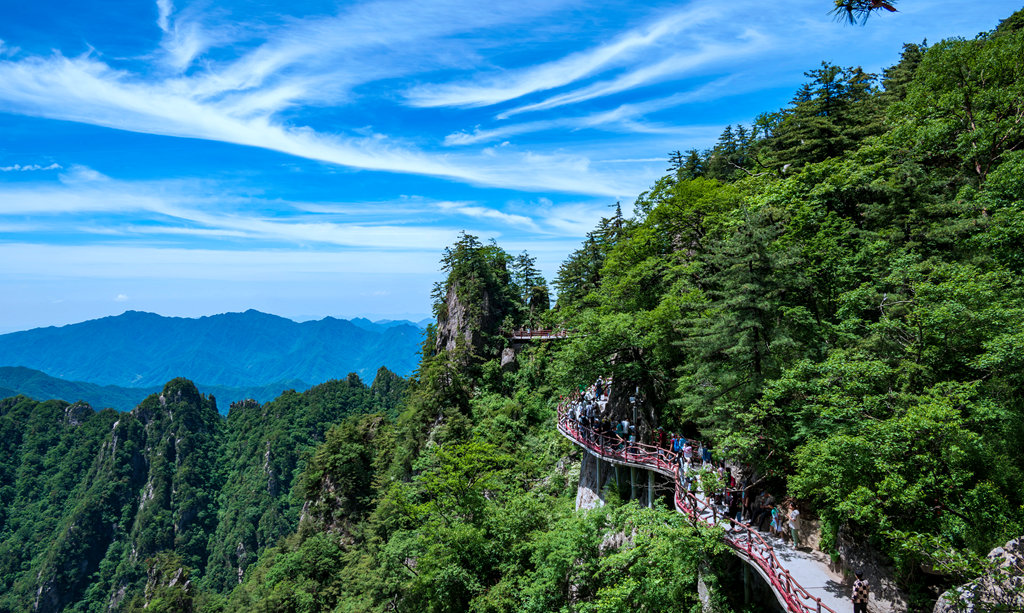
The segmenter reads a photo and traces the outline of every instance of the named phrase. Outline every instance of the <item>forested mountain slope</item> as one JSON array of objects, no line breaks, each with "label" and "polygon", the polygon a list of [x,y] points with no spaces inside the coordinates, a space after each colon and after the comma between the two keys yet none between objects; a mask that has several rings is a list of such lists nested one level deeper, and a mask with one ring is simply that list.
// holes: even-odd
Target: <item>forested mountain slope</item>
[{"label": "forested mountain slope", "polygon": [[[225,422],[187,382],[174,381],[128,416],[85,413],[64,403],[1,403],[3,503],[1,608],[53,610],[246,611],[610,612],[759,609],[743,600],[742,576],[715,529],[691,525],[677,513],[616,502],[583,514],[574,510],[580,455],[554,431],[555,399],[600,376],[612,375],[617,389],[639,392],[637,427],[643,436],[659,426],[700,438],[765,486],[794,498],[807,517],[821,520],[821,549],[843,563],[837,542],[844,535],[889,564],[911,611],[929,611],[942,591],[976,575],[987,550],[1024,533],[1024,251],[1024,33],[1020,13],[977,39],[905,46],[902,61],[879,76],[827,64],[814,69],[788,108],[760,116],[751,127],[729,128],[712,150],[672,154],[672,170],[636,202],[633,214],[605,218],[559,270],[555,308],[532,260],[465,234],[441,256],[445,276],[433,293],[437,326],[430,328],[409,388],[386,376],[367,389],[352,380],[233,409]],[[565,341],[512,345],[500,330],[547,325],[574,331]]]},{"label": "forested mountain slope", "polygon": [[[661,426],[709,441],[722,456],[747,467],[763,486],[794,497],[808,518],[820,518],[822,548],[843,563],[837,542],[841,535],[890,565],[910,610],[929,610],[943,590],[980,572],[980,556],[1023,532],[1024,363],[1024,259],[1024,35],[1019,14],[976,39],[905,45],[902,61],[881,75],[825,64],[813,70],[789,107],[758,117],[753,126],[727,129],[714,149],[673,154],[671,172],[637,200],[633,217],[618,213],[602,221],[559,271],[556,309],[527,315],[524,286],[493,271],[512,271],[509,255],[466,236],[442,258],[450,277],[435,291],[439,340],[421,364],[406,411],[395,425],[394,452],[376,442],[369,479],[378,484],[372,506],[323,518],[316,516],[265,560],[228,599],[229,611],[255,604],[277,610],[301,609],[307,598],[318,610],[669,611],[693,605],[699,573],[721,607],[743,608],[728,583],[735,576],[712,543],[688,528],[660,537],[664,550],[644,539],[615,541],[619,529],[633,535],[645,512],[628,506],[590,516],[569,515],[574,476],[556,456],[573,453],[552,438],[552,399],[602,374],[641,394],[640,430]],[[561,325],[576,332],[568,341],[520,350],[512,369],[499,366],[495,318],[534,325]],[[310,492],[310,501],[331,500],[336,489],[319,487]],[[671,531],[672,514],[657,520]]]},{"label": "forested mountain slope", "polygon": [[[558,280],[560,316],[584,333],[560,355],[578,381],[606,372],[639,385],[662,426],[701,434],[736,460],[749,462],[822,520],[824,549],[834,551],[838,533],[874,547],[890,559],[916,607],[935,598],[930,585],[970,574],[963,561],[1024,533],[1021,488],[1024,477],[1024,380],[1020,376],[1024,343],[1024,120],[1024,36],[1020,12],[996,30],[971,40],[945,40],[931,46],[905,45],[902,61],[877,79],[857,69],[822,65],[784,111],[760,116],[751,129],[727,130],[713,150],[674,155],[673,172],[636,201],[636,217],[606,219],[562,268]],[[921,569],[945,568],[935,578]]]},{"label": "forested mountain slope", "polygon": [[137,311],[61,327],[42,328],[0,335],[0,365],[28,367],[65,380],[139,388],[156,387],[175,377],[185,377],[204,385],[243,388],[295,381],[316,382],[341,377],[351,371],[368,378],[382,365],[406,377],[415,368],[422,331],[412,324],[382,325],[356,325],[348,321],[332,318],[299,323],[284,318],[251,310],[241,313],[229,313],[193,319],[161,316]]},{"label": "forested mountain slope", "polygon": [[53,401],[39,403],[19,396],[0,401],[0,559],[0,611],[77,611],[136,608],[143,602],[147,578],[160,564],[184,565],[202,575],[204,584],[219,588],[237,583],[239,575],[270,545],[296,528],[302,500],[293,493],[294,480],[329,427],[350,415],[364,413],[395,414],[405,381],[383,368],[370,388],[352,374],[346,380],[326,382],[301,394],[292,391],[265,405],[250,401],[233,405],[226,420],[218,414],[213,397],[202,396],[190,382],[176,378],[129,413],[94,411],[87,405]]}]

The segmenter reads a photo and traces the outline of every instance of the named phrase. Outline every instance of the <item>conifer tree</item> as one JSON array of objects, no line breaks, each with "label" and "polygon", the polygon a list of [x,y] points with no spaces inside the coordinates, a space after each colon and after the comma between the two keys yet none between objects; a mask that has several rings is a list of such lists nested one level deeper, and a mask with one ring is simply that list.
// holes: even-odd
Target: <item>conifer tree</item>
[{"label": "conifer tree", "polygon": [[795,262],[797,257],[790,248],[782,248],[777,242],[783,225],[767,210],[746,210],[744,222],[735,231],[710,246],[704,254],[705,270],[701,284],[706,287],[707,305],[679,323],[684,335],[679,344],[688,356],[678,388],[682,404],[694,419],[719,436],[743,429],[737,424],[747,407],[756,402],[765,381],[778,373],[779,363],[777,353],[793,343],[785,321],[780,319],[780,311],[797,296],[806,285]]},{"label": "conifer tree", "polygon": [[683,155],[679,150],[669,153],[669,165],[667,172],[678,175],[683,172],[685,165],[685,160]]},{"label": "conifer tree", "polygon": [[896,12],[895,4],[898,0],[834,0],[835,7],[832,12],[837,18],[853,24],[859,20],[864,25],[870,15],[878,11],[884,10],[890,12]]},{"label": "conifer tree", "polygon": [[798,91],[770,143],[777,167],[784,172],[794,170],[806,164],[820,161],[837,156],[853,147],[867,137],[881,130],[881,107],[874,101],[872,85],[876,76],[857,68],[842,68],[823,61],[821,67],[804,73],[813,80]]},{"label": "conifer tree", "polygon": [[884,69],[883,74],[882,85],[884,90],[881,95],[882,100],[887,104],[894,101],[902,100],[906,95],[908,85],[912,82],[918,67],[927,49],[927,42],[925,41],[920,44],[910,43],[904,43],[900,61],[894,66]]}]

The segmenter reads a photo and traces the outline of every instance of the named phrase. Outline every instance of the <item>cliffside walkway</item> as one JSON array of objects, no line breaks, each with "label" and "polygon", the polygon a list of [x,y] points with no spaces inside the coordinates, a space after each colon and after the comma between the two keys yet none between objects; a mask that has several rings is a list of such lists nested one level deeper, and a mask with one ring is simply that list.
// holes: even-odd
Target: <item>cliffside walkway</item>
[{"label": "cliffside walkway", "polygon": [[512,340],[524,341],[535,340],[556,340],[568,338],[569,333],[564,330],[542,329],[544,330],[515,330],[506,334]]},{"label": "cliffside walkway", "polygon": [[790,613],[839,613],[852,607],[842,586],[830,576],[826,565],[812,554],[783,545],[775,546],[751,526],[729,519],[704,497],[684,490],[679,475],[679,459],[676,453],[640,443],[625,444],[620,448],[569,419],[566,403],[558,406],[558,430],[569,440],[594,456],[609,463],[652,471],[670,478],[674,484],[674,501],[677,511],[710,526],[721,525],[725,530],[725,541],[734,553],[761,575],[771,588],[780,604]]}]

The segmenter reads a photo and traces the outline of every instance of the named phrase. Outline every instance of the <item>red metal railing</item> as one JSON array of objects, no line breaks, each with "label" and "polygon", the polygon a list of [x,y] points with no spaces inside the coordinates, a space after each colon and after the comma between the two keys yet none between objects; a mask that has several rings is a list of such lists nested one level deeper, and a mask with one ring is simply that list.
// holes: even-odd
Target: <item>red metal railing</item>
[{"label": "red metal railing", "polygon": [[730,522],[725,537],[726,544],[759,568],[791,613],[836,613],[833,609],[824,604],[799,584],[779,561],[772,546],[751,526],[724,516],[714,505],[683,488],[679,473],[679,457],[677,453],[646,444],[628,442],[616,436],[612,437],[599,434],[569,418],[567,408],[567,402],[563,400],[558,407],[558,429],[578,445],[609,461],[638,465],[672,478],[675,486],[674,502],[677,509],[692,519],[714,527],[722,520]]},{"label": "red metal railing", "polygon": [[511,338],[516,340],[539,339],[544,339],[567,338],[569,335],[567,331],[563,330],[546,329],[540,330],[514,330],[506,334]]}]

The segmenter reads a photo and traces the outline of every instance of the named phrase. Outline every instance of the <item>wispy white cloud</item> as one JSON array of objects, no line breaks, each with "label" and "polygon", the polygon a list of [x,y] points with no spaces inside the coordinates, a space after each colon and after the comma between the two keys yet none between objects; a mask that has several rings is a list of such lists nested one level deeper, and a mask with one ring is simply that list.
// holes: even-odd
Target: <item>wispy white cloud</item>
[{"label": "wispy white cloud", "polygon": [[507,139],[519,135],[560,129],[573,131],[585,129],[598,129],[611,132],[624,132],[634,134],[672,134],[682,139],[695,138],[702,141],[711,129],[715,134],[722,129],[716,126],[665,124],[639,120],[649,114],[690,102],[712,100],[718,97],[743,92],[742,87],[732,90],[726,89],[725,84],[735,80],[730,76],[699,87],[694,90],[639,103],[622,104],[612,109],[582,115],[508,124],[489,129],[474,128],[471,132],[459,131],[447,135],[444,140],[445,146],[462,146]]},{"label": "wispy white cloud", "polygon": [[20,242],[0,243],[0,259],[10,264],[0,274],[9,280],[12,276],[32,278],[121,279],[209,279],[231,281],[293,280],[304,275],[331,275],[345,272],[374,273],[391,273],[401,271],[411,274],[435,274],[437,270],[437,250],[309,250],[287,249],[199,249],[138,245],[54,245]]},{"label": "wispy white cloud", "polygon": [[[435,140],[362,133],[343,118],[327,131],[301,122],[302,114],[289,112],[318,104],[343,105],[354,99],[354,91],[380,81],[445,66],[474,68],[479,47],[461,38],[468,34],[523,23],[576,0],[526,0],[515,5],[484,5],[466,0],[440,0],[429,3],[387,0],[358,4],[332,15],[283,20],[274,28],[229,23],[214,14],[200,14],[194,6],[177,7],[172,0],[156,0],[157,24],[163,34],[161,59],[171,73],[108,62],[99,53],[70,57],[59,54],[0,59],[0,110],[137,132],[216,141],[261,148],[350,168],[438,177],[481,186],[624,197],[644,189],[652,178],[623,172],[594,171],[594,151],[546,145],[473,149],[469,147],[535,131],[595,128],[611,132],[686,137],[674,123],[645,120],[643,107],[625,105],[580,117],[548,119],[508,126],[487,126],[445,137],[445,145],[462,145],[460,152],[431,152]],[[629,69],[607,80],[509,111],[508,114],[572,104],[675,76],[688,66],[714,62],[711,46],[689,64],[670,53],[688,33],[707,23],[720,21],[735,7],[702,1],[685,10],[662,15],[645,26],[628,30],[607,44],[570,54],[556,61],[515,70],[509,84],[455,84],[451,92],[465,86],[465,104],[485,104],[555,87],[612,70]]]},{"label": "wispy white cloud", "polygon": [[81,122],[138,132],[214,140],[268,149],[300,157],[357,168],[435,176],[479,184],[522,189],[549,189],[568,192],[614,195],[631,192],[636,186],[616,183],[612,177],[594,176],[587,172],[587,160],[578,155],[510,151],[485,151],[485,156],[449,156],[426,153],[380,137],[357,137],[322,134],[309,128],[284,126],[264,116],[238,117],[232,109],[184,95],[171,86],[143,83],[91,57],[66,58],[59,55],[47,58],[33,58],[18,62],[0,61],[0,80],[6,84],[0,91],[0,105],[27,114]]},{"label": "wispy white cloud", "polygon": [[168,64],[173,68],[179,71],[187,69],[198,57],[215,43],[215,38],[211,37],[197,23],[183,22],[178,21],[174,26],[172,30],[166,34],[163,45],[167,55]]},{"label": "wispy white cloud", "polygon": [[441,210],[447,212],[454,212],[472,218],[491,220],[535,231],[539,229],[535,221],[528,216],[506,213],[489,207],[457,202],[443,202],[437,204]]},{"label": "wispy white cloud", "polygon": [[16,54],[21,50],[17,47],[12,47],[6,44],[6,42],[2,39],[0,39],[0,57],[17,55]]},{"label": "wispy white cloud", "polygon": [[541,203],[545,224],[562,235],[581,236],[594,229],[599,220],[603,217],[607,217],[611,214],[607,207],[607,203],[596,204],[592,203],[572,203],[556,206],[549,202],[545,204]]},{"label": "wispy white cloud", "polygon": [[602,163],[611,164],[647,163],[660,163],[665,161],[665,157],[661,157],[657,158],[633,158],[613,159],[601,160]]},{"label": "wispy white cloud", "polygon": [[[616,133],[673,135],[682,140],[694,139],[704,141],[709,134],[716,135],[721,131],[721,126],[677,125],[637,120],[630,116],[617,116],[615,110],[582,117],[575,117],[511,124],[491,129],[476,128],[471,132],[460,131],[445,136],[444,144],[448,146],[463,146],[504,140],[518,135],[558,130],[575,131],[586,129],[598,129],[603,131]],[[593,159],[594,164],[601,160]]]},{"label": "wispy white cloud", "polygon": [[[273,89],[292,81],[306,85],[300,98],[305,101],[336,103],[344,100],[351,88],[370,81],[400,76],[427,66],[448,65],[457,57],[474,56],[448,37],[490,27],[523,21],[558,8],[567,1],[524,0],[513,5],[501,4],[484,5],[466,0],[435,0],[429,3],[406,0],[378,0],[354,5],[334,15],[287,21],[270,35],[260,32],[221,34],[245,29],[237,24],[218,24],[215,30],[198,27],[198,17],[189,19],[193,37],[213,46],[263,34],[267,39],[236,58],[208,64],[203,71],[175,84],[182,90],[202,99],[212,99],[234,93],[244,96],[264,87]],[[457,48],[461,53],[446,54],[445,49]]]},{"label": "wispy white cloud", "polygon": [[674,54],[653,64],[647,64],[607,81],[601,81],[579,89],[554,96],[542,101],[517,107],[501,113],[498,117],[505,118],[524,112],[548,109],[574,104],[656,83],[669,78],[675,78],[720,65],[724,62],[744,57],[766,53],[775,42],[773,38],[752,29],[747,29],[739,41],[734,41],[728,44],[712,43],[705,44],[695,51]]},{"label": "wispy white cloud", "polygon": [[650,25],[629,31],[610,43],[569,55],[558,60],[516,71],[489,75],[478,75],[469,83],[417,86],[404,95],[411,105],[421,107],[456,106],[466,107],[491,105],[521,97],[527,94],[559,87],[617,65],[636,52],[661,42],[665,38],[679,35],[683,30],[696,27],[718,14],[709,5],[670,14]]},{"label": "wispy white cloud", "polygon": [[156,0],[156,4],[158,12],[157,23],[158,27],[164,32],[168,32],[170,27],[169,20],[170,16],[173,11],[173,4],[171,0]]},{"label": "wispy white cloud", "polygon": [[52,163],[51,164],[44,166],[37,164],[26,164],[28,165],[15,164],[8,166],[0,166],[0,172],[23,172],[57,170],[62,168],[58,163]]},{"label": "wispy white cloud", "polygon": [[[170,244],[187,244],[193,248],[223,238],[237,245],[264,245],[354,249],[439,251],[462,231],[495,238],[524,233],[541,237],[564,234],[566,228],[589,230],[596,218],[593,205],[556,205],[546,197],[532,203],[513,201],[500,208],[475,202],[435,200],[418,196],[404,197],[392,203],[404,208],[403,223],[396,223],[395,209],[385,203],[310,203],[240,197],[216,183],[180,181],[118,181],[77,165],[61,175],[59,183],[0,184],[0,232],[28,235],[37,233],[39,241],[48,242],[49,236],[73,233],[85,241],[108,239],[123,242],[160,240]],[[272,217],[261,213],[267,210],[277,211]],[[31,215],[31,224],[21,221]]]},{"label": "wispy white cloud", "polygon": [[[132,236],[149,235],[238,238],[299,244],[311,244],[384,249],[438,249],[456,237],[460,228],[419,224],[397,225],[380,216],[372,223],[340,223],[322,215],[297,214],[287,218],[268,217],[243,211],[225,212],[201,208],[192,191],[164,183],[134,183],[115,181],[79,167],[63,176],[61,185],[0,185],[0,198],[4,203],[0,215],[60,215],[57,221],[73,223],[76,232],[83,235]],[[132,213],[131,222],[124,222],[118,217],[108,217],[101,222],[79,223],[74,215],[98,214]],[[488,217],[473,207],[458,212],[471,217]],[[136,221],[139,213],[151,214],[148,224]]]}]

